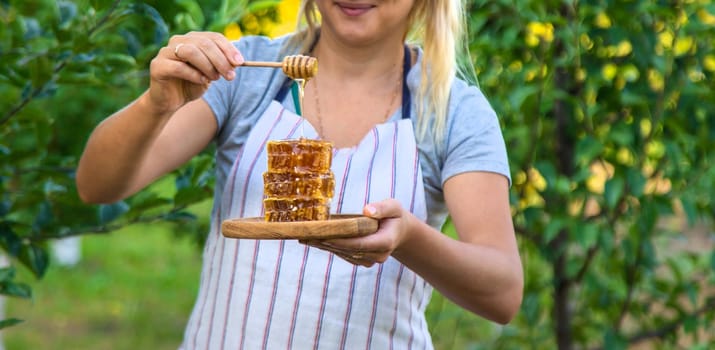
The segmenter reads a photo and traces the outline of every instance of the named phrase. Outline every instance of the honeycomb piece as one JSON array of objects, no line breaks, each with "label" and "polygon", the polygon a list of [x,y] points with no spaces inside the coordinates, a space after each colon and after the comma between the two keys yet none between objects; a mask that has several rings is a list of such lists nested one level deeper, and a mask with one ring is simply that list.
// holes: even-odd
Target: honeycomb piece
[{"label": "honeycomb piece", "polygon": [[332,160],[332,144],[328,142],[303,138],[296,140],[272,140],[267,143],[268,167],[268,172],[280,172],[295,171],[319,173],[326,173],[330,171],[330,167]]},{"label": "honeycomb piece", "polygon": [[325,174],[321,174],[302,172],[267,172],[263,174],[264,184],[264,193],[272,197],[299,196],[306,196],[320,198],[332,198],[335,184],[332,172]]},{"label": "honeycomb piece", "polygon": [[298,221],[325,220],[329,219],[330,207],[330,200],[326,198],[314,198],[304,197],[298,198],[283,197],[279,198],[267,198],[264,200],[265,216],[265,220],[271,222],[291,222]]},{"label": "honeycomb piece", "polygon": [[328,220],[330,211],[330,203],[333,196],[335,183],[334,176],[330,168],[332,160],[332,146],[331,142],[301,138],[301,139],[269,141],[267,145],[268,169],[263,175],[264,183],[264,203],[265,220],[271,222],[322,220]]}]

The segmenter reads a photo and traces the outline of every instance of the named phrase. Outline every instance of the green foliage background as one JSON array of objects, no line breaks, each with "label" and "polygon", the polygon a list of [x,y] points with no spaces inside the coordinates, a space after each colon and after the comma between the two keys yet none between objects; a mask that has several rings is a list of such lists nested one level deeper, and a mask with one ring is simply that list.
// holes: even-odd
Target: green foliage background
[{"label": "green foliage background", "polygon": [[[473,0],[469,2],[470,49],[482,88],[502,119],[514,178],[511,196],[526,273],[526,290],[521,312],[508,327],[494,327],[460,311],[438,296],[428,312],[437,343],[452,347],[520,349],[623,348],[645,340],[653,347],[707,348],[714,345],[715,255],[712,248],[715,187],[715,137],[713,75],[715,71],[715,6],[708,1],[595,1]],[[103,118],[127,103],[146,87],[148,61],[173,33],[204,29],[219,30],[244,15],[273,19],[275,1],[122,1],[94,0],[38,1],[0,0],[0,245],[11,260],[11,266],[0,269],[0,294],[29,299],[33,291],[15,276],[20,265],[41,279],[50,261],[46,243],[58,237],[112,232],[129,224],[164,221],[176,232],[202,241],[207,222],[186,209],[209,198],[213,184],[211,157],[207,152],[171,176],[174,188],[169,194],[151,188],[121,203],[96,207],[81,204],[74,188],[74,168],[89,131]],[[704,242],[698,249],[678,249],[679,242],[691,240],[689,227],[704,227]],[[447,339],[456,335],[489,338],[456,343]],[[19,322],[11,317],[2,326]]]}]

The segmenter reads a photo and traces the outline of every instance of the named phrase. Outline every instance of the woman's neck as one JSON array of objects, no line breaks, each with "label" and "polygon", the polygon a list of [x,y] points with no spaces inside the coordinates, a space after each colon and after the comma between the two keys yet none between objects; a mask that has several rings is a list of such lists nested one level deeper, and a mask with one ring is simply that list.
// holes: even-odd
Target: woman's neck
[{"label": "woman's neck", "polygon": [[349,46],[326,33],[322,32],[311,54],[319,59],[319,71],[336,79],[378,79],[392,72],[397,64],[401,64],[404,42],[400,40],[383,40],[372,45],[359,47]]}]

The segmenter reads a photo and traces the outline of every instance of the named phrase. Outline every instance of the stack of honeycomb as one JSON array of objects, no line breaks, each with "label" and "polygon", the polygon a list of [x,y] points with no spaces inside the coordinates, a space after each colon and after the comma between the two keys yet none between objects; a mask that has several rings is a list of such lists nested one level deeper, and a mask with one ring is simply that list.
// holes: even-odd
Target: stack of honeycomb
[{"label": "stack of honeycomb", "polygon": [[332,159],[332,143],[324,141],[301,138],[292,140],[277,140],[269,141],[267,145],[268,166],[267,171],[263,174],[264,186],[264,203],[265,220],[269,222],[283,222],[321,220],[328,220],[330,211],[330,203],[332,199],[335,183],[333,174],[330,168]]}]

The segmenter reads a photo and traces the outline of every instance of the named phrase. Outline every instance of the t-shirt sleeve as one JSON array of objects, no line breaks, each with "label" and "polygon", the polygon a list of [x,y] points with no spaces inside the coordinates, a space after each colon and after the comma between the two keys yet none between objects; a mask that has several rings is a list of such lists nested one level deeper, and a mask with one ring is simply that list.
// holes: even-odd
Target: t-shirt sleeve
[{"label": "t-shirt sleeve", "polygon": [[477,87],[467,87],[463,85],[459,91],[451,97],[447,131],[445,158],[441,176],[443,185],[451,177],[465,172],[480,171],[497,173],[506,177],[511,185],[511,179],[505,143],[497,115],[485,97]]},{"label": "t-shirt sleeve", "polygon": [[225,125],[226,120],[228,117],[228,107],[233,96],[230,82],[224,79],[220,79],[211,83],[207,91],[204,93],[203,98],[211,109],[217,121],[219,130]]}]

